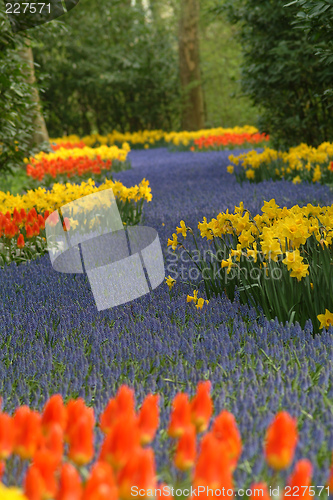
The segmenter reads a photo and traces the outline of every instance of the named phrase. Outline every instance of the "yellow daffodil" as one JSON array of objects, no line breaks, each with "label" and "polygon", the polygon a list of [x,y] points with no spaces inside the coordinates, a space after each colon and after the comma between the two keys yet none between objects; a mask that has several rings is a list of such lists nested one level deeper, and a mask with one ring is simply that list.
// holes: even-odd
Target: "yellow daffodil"
[{"label": "yellow daffodil", "polygon": [[193,291],[193,296],[187,295],[187,302],[189,302],[194,301],[192,302],[197,303],[198,299],[197,297],[198,291],[196,290]]},{"label": "yellow daffodil", "polygon": [[165,278],[166,282],[167,286],[168,284],[169,290],[171,290],[174,285],[176,281],[175,279],[171,278],[170,274],[168,277],[169,278]]},{"label": "yellow daffodil", "polygon": [[248,179],[250,180],[255,178],[255,171],[252,169],[248,169],[245,174],[247,178]]},{"label": "yellow daffodil", "polygon": [[176,250],[178,243],[177,236],[174,232],[173,235],[173,239],[168,239],[167,247],[168,246],[172,246],[172,248],[175,252],[175,248]]},{"label": "yellow daffodil", "polygon": [[287,267],[289,272],[292,269],[295,264],[298,264],[302,262],[302,258],[298,249],[294,250],[296,251],[288,252],[286,252],[286,257],[282,261]]},{"label": "yellow daffodil", "polygon": [[203,306],[206,301],[206,305],[207,304],[210,302],[207,300],[202,299],[204,298],[199,298],[197,303],[195,307],[198,309],[202,309]]},{"label": "yellow daffodil", "polygon": [[321,314],[317,316],[317,317],[320,322],[320,329],[321,329],[325,327],[329,327],[331,325],[333,325],[333,313],[332,313],[327,309],[325,309],[325,314]]},{"label": "yellow daffodil", "polygon": [[233,174],[234,170],[234,166],[230,165],[228,166],[227,167],[227,172],[231,174]]},{"label": "yellow daffodil", "polygon": [[292,267],[292,271],[290,274],[291,277],[296,277],[298,281],[301,281],[302,278],[309,274],[308,268],[309,266],[308,264],[304,264],[303,262],[299,263],[295,263]]},{"label": "yellow daffodil", "polygon": [[180,222],[180,227],[177,227],[176,229],[178,235],[180,232],[185,239],[187,235],[187,229],[184,221],[182,219]]},{"label": "yellow daffodil", "polygon": [[202,223],[198,223],[198,227],[201,233],[201,236],[207,238],[207,240],[212,240],[213,238],[212,232],[210,228],[208,226],[206,217],[204,217]]},{"label": "yellow daffodil", "polygon": [[299,175],[295,176],[297,177],[294,177],[293,181],[291,181],[295,184],[298,184],[302,182],[302,181]]},{"label": "yellow daffodil", "polygon": [[19,488],[13,487],[8,487],[10,488],[5,487],[1,482],[0,485],[0,496],[1,500],[27,500],[27,498]]},{"label": "yellow daffodil", "polygon": [[254,238],[251,233],[251,229],[247,230],[249,231],[243,231],[239,237],[238,238],[242,248],[244,248],[248,246],[254,242]]},{"label": "yellow daffodil", "polygon": [[232,260],[231,256],[228,256],[230,257],[226,260],[222,260],[221,264],[221,268],[225,268],[226,267],[228,268],[227,273],[228,274],[230,273],[231,267],[233,267],[235,265]]},{"label": "yellow daffodil", "polygon": [[253,249],[247,249],[247,256],[253,258],[255,263],[257,262],[257,254],[258,256],[257,248],[257,244],[255,241],[253,244]]}]

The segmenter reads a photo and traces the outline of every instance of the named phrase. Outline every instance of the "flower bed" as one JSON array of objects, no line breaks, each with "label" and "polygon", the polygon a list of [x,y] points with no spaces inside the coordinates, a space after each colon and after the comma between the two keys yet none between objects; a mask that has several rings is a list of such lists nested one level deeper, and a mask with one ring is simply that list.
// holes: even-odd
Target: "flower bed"
[{"label": "flower bed", "polygon": [[[47,250],[45,235],[45,221],[51,212],[74,200],[95,192],[111,188],[114,193],[123,223],[131,225],[138,224],[141,219],[144,201],[150,202],[152,198],[149,182],[143,179],[139,185],[128,188],[121,183],[107,180],[97,188],[91,178],[87,183],[82,183],[78,185],[69,183],[65,184],[54,184],[51,190],[40,188],[33,190],[29,190],[26,194],[13,196],[9,193],[0,192],[0,267],[13,261],[20,263],[43,255]],[[76,221],[66,220],[66,230],[70,230],[70,226]]]},{"label": "flower bed", "polygon": [[[229,160],[235,165],[230,165],[226,168],[230,174],[234,173],[238,182],[242,182],[247,179],[253,182],[259,182],[269,179],[277,180],[283,178],[291,181],[295,184],[305,181],[312,183],[333,184],[333,143],[325,142],[317,148],[310,147],[305,144],[292,148],[287,152],[277,151],[266,147],[263,152],[251,151],[238,156],[230,155]],[[242,163],[240,168],[234,171],[234,166],[238,166],[241,161]]]},{"label": "flower bed", "polygon": [[141,148],[148,149],[152,147],[170,146],[173,150],[189,150],[191,146],[195,147],[195,141],[198,140],[202,141],[209,137],[216,137],[215,142],[219,142],[220,147],[228,136],[228,145],[243,145],[245,148],[247,144],[257,144],[257,141],[261,142],[269,140],[262,135],[258,133],[258,129],[252,126],[243,126],[245,127],[224,128],[222,127],[191,132],[187,131],[177,132],[166,132],[161,130],[143,131],[131,133],[122,133],[114,131],[106,136],[102,136],[98,134],[94,134],[86,136],[81,139],[75,135],[68,136],[63,138],[51,139],[51,141],[57,145],[75,143],[83,143],[90,147],[94,147],[102,145],[120,145],[125,141],[131,145],[131,148]]},{"label": "flower bed", "polygon": [[[167,433],[174,440],[170,460],[178,470],[187,473],[185,480],[172,485],[158,480],[153,449],[149,445],[154,439],[159,426],[158,395],[149,394],[145,398],[139,411],[135,410],[134,391],[125,385],[120,388],[115,398],[110,399],[99,419],[98,426],[103,434],[103,440],[96,456],[94,446],[95,415],[93,409],[86,406],[83,399],[72,399],[65,405],[60,395],[54,395],[47,401],[41,414],[23,406],[17,409],[12,417],[4,412],[0,412],[0,456],[2,460],[2,473],[9,466],[11,454],[16,455],[22,463],[29,462],[24,481],[22,499],[33,500],[44,498],[62,500],[128,500],[134,496],[157,498],[171,496],[190,497],[189,491],[193,489],[199,498],[208,498],[208,487],[213,497],[230,497],[238,493],[244,497],[245,488],[235,489],[233,474],[242,452],[242,441],[234,415],[226,410],[221,411],[212,422],[211,430],[207,432],[213,412],[213,402],[210,395],[211,383],[207,381],[198,383],[196,394],[190,401],[187,393],[178,393],[174,398]],[[263,452],[268,466],[274,471],[289,469],[293,461],[298,438],[297,421],[286,412],[279,412],[270,423],[266,432]],[[253,498],[258,494],[265,500],[269,500],[272,489],[286,491],[280,497],[287,500],[288,492],[303,489],[303,497],[308,499],[316,493],[317,485],[312,485],[313,464],[306,458],[297,461],[285,487],[276,478],[268,485],[264,482],[253,482],[245,497]],[[333,466],[326,485],[318,486],[327,498],[333,485]],[[11,490],[0,486],[6,498],[11,498]],[[95,463],[87,470],[95,455]],[[16,489],[16,497],[20,498],[20,492]]]},{"label": "flower bed", "polygon": [[269,137],[264,134],[255,133],[249,134],[251,133],[224,133],[226,134],[217,135],[203,136],[199,138],[194,140],[194,145],[190,147],[190,151],[205,151],[214,150],[216,151],[228,149],[233,149],[237,146],[242,146],[243,148],[247,148],[254,144],[260,147],[265,143],[269,141]]},{"label": "flower bed", "polygon": [[47,153],[41,152],[34,157],[26,160],[27,166],[26,172],[30,182],[26,185],[30,189],[52,186],[55,180],[58,182],[63,182],[69,179],[73,182],[91,179],[95,181],[100,181],[103,174],[110,171],[115,172],[129,168],[130,164],[126,160],[130,147],[124,142],[122,150],[115,146],[110,147],[104,146],[95,149],[73,143],[71,148],[71,143],[65,143],[66,148],[62,144],[55,148],[54,153]]},{"label": "flower bed", "polygon": [[159,147],[165,144],[164,137],[166,133],[161,130],[145,130],[132,133],[129,132],[123,133],[115,131],[104,136],[97,134],[92,134],[88,136],[84,136],[81,140],[77,135],[70,135],[62,138],[50,139],[54,144],[58,145],[74,143],[83,143],[87,146],[95,148],[99,146],[106,145],[110,146],[123,144],[124,142],[129,143],[132,149],[140,148]]},{"label": "flower bed", "polygon": [[[160,480],[173,486],[184,478],[171,463],[170,448],[166,432],[171,403],[178,391],[187,391],[193,397],[198,381],[209,379],[212,383],[212,396],[216,416],[224,409],[233,414],[237,422],[243,446],[234,475],[234,488],[250,487],[255,482],[264,481],[271,486],[273,478],[262,448],[268,426],[279,411],[286,411],[296,419],[299,438],[291,468],[279,472],[279,481],[285,485],[297,462],[305,458],[311,461],[313,468],[311,484],[325,486],[328,479],[333,446],[332,405],[333,398],[332,327],[325,328],[319,338],[308,320],[302,330],[299,324],[284,324],[268,320],[254,309],[239,303],[237,292],[233,303],[224,295],[212,298],[201,307],[195,307],[206,294],[202,283],[184,283],[174,274],[172,269],[180,273],[182,260],[175,262],[173,253],[166,250],[167,239],[181,218],[191,227],[196,227],[203,214],[209,219],[243,201],[253,215],[259,212],[264,200],[274,197],[279,205],[290,207],[309,203],[332,204],[332,195],[327,187],[319,185],[294,185],[288,181],[263,182],[258,190],[255,184],[240,185],[222,168],[228,164],[226,152],[203,153],[199,155],[153,150],[131,152],[134,169],[117,174],[117,179],[129,186],[140,182],[143,176],[149,178],[155,198],[145,211],[145,224],[158,230],[166,264],[166,275],[170,274],[177,281],[170,291],[167,285],[162,285],[151,293],[123,306],[98,312],[86,276],[54,272],[47,255],[21,266],[10,265],[0,271],[0,343],[0,393],[3,397],[4,411],[11,414],[24,403],[41,412],[51,394],[61,394],[65,402],[82,396],[88,406],[93,408],[98,422],[110,397],[114,397],[122,384],[132,385],[140,405],[150,392],[160,394],[160,428],[152,444]],[[3,479],[4,484],[22,484],[23,479],[19,461],[14,456],[10,474],[6,472]],[[95,451],[100,449],[102,437],[96,428]],[[186,270],[191,271],[194,267],[187,257]],[[204,248],[206,238],[200,238],[197,246]],[[187,296],[199,299],[187,302]]]},{"label": "flower bed", "polygon": [[[333,205],[328,207],[315,207],[309,203],[304,209],[297,205],[288,210],[286,207],[280,209],[273,198],[270,202],[265,202],[261,210],[263,214],[252,217],[241,202],[240,206],[235,208],[234,214],[220,213],[208,223],[206,217],[198,226],[202,237],[213,243],[211,251],[203,256],[198,251],[197,265],[203,278],[208,298],[225,292],[233,300],[236,285],[241,293],[241,299],[245,304],[249,299],[258,311],[262,310],[268,319],[274,319],[276,315],[279,321],[297,321],[304,327],[306,320],[310,317],[315,329],[326,327],[333,323],[333,287],[333,267],[332,248],[333,226]],[[178,246],[183,249],[185,244],[178,241],[178,233],[185,239],[188,232],[192,234],[197,248],[194,232],[182,221],[168,244],[174,251]],[[189,256],[193,261],[194,257],[189,251]]]}]

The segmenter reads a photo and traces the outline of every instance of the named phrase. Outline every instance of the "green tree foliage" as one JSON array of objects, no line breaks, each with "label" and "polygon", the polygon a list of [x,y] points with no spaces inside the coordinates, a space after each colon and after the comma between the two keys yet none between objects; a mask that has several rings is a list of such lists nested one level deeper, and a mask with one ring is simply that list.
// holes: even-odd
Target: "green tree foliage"
[{"label": "green tree foliage", "polygon": [[[333,0],[314,1],[312,0],[296,0],[284,6],[287,8],[295,6],[299,9],[295,19],[292,24],[297,29],[304,30],[308,38],[314,45],[316,49],[316,55],[323,64],[333,65]],[[327,102],[333,95],[332,80],[329,87],[325,90],[322,95],[323,100]],[[331,108],[331,102],[327,103],[328,108]]]},{"label": "green tree foliage", "polygon": [[303,31],[291,28],[298,9],[294,5],[284,9],[285,0],[221,0],[213,9],[215,13],[226,12],[231,23],[238,25],[240,41],[242,45],[244,61],[242,65],[242,86],[244,93],[249,95],[261,113],[258,122],[260,130],[271,135],[276,147],[285,148],[304,142],[316,146],[327,140],[332,140],[333,132],[333,117],[328,108],[332,105],[332,98],[323,99],[323,93],[333,78],[333,65],[323,65],[315,55],[316,49]]},{"label": "green tree foliage", "polygon": [[6,174],[21,166],[24,158],[30,151],[30,144],[33,133],[34,104],[32,99],[31,88],[26,79],[25,75],[26,67],[23,63],[18,51],[24,47],[24,37],[19,34],[13,35],[8,19],[4,11],[4,5],[0,3],[0,123],[0,174]]},{"label": "green tree foliage", "polygon": [[[295,0],[285,5],[285,7],[297,7],[298,11],[295,19],[292,24],[297,28],[305,31],[309,40],[317,47],[317,55],[321,55],[321,60],[329,64],[333,64],[333,0]],[[320,41],[324,44],[319,45]]]},{"label": "green tree foliage", "polygon": [[46,91],[41,97],[47,111],[47,124],[50,136],[59,136],[65,133],[82,135],[97,131],[101,133],[108,133],[114,129],[125,131],[160,128],[168,130],[179,127],[179,82],[177,53],[173,48],[173,37],[168,28],[159,23],[153,23],[146,14],[145,7],[138,1],[134,6],[119,0],[81,0],[78,6],[61,18],[57,41],[46,30],[39,34],[39,42],[34,48],[35,61],[40,65],[45,81]]}]

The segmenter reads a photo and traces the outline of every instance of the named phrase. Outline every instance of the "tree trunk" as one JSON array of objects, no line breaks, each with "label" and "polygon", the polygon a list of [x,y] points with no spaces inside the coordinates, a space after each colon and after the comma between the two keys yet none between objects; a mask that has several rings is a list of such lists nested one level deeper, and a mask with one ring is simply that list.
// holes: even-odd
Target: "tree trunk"
[{"label": "tree trunk", "polygon": [[31,145],[35,144],[38,146],[45,141],[49,142],[49,138],[48,133],[42,111],[40,103],[38,88],[35,86],[36,81],[34,67],[34,63],[32,50],[30,45],[30,41],[26,39],[27,46],[23,47],[19,53],[20,57],[27,66],[25,74],[28,82],[32,87],[32,99],[36,106],[34,113],[34,133],[31,139]]},{"label": "tree trunk", "polygon": [[198,130],[204,128],[204,107],[203,92],[201,82],[198,27],[199,9],[199,0],[181,0],[181,11],[179,27],[179,56],[180,78],[183,95],[183,105],[181,121],[182,130]]}]

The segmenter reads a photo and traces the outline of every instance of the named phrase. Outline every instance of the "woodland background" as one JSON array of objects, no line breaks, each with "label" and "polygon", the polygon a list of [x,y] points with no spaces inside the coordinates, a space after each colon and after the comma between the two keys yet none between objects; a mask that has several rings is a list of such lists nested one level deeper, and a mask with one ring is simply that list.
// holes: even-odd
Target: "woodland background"
[{"label": "woodland background", "polygon": [[332,102],[333,61],[332,52],[333,0],[317,1],[297,0],[287,6],[285,0],[81,0],[76,7],[56,20],[41,26],[13,34],[4,10],[4,4],[0,3],[0,142],[2,149],[0,168],[4,171],[22,163],[23,158],[36,147],[40,148],[49,138],[72,134],[81,136],[96,132],[105,134],[114,130],[135,132],[144,129],[182,130],[253,125],[272,136],[276,146],[284,148],[304,142],[317,145],[326,140],[332,140],[333,125]]}]

